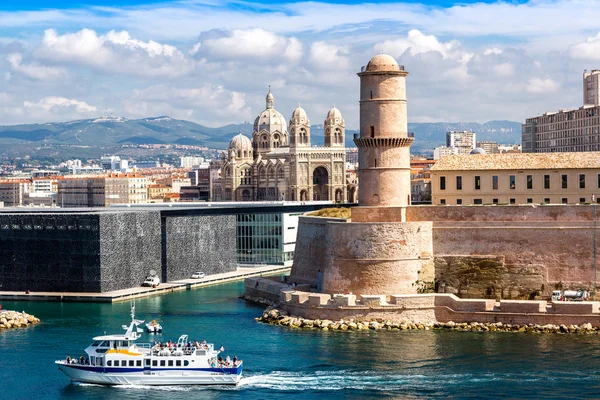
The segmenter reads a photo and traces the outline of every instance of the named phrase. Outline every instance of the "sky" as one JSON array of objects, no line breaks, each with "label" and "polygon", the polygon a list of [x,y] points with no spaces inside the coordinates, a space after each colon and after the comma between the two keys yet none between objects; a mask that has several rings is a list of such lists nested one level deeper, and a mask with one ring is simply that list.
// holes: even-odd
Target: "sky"
[{"label": "sky", "polygon": [[131,0],[94,1],[76,0],[0,0],[0,125],[75,120],[112,114],[133,119],[165,115],[213,126],[251,121],[263,110],[269,85],[275,98],[275,108],[288,119],[299,103],[307,112],[312,124],[320,124],[333,104],[342,112],[349,130],[358,127],[359,70],[372,57],[382,52],[392,55],[406,68],[409,122],[484,122],[492,120],[522,121],[545,112],[581,106],[583,69],[600,69],[600,1],[586,0],[482,1],[365,1],[357,0],[307,1],[250,1],[190,0],[171,1]]}]

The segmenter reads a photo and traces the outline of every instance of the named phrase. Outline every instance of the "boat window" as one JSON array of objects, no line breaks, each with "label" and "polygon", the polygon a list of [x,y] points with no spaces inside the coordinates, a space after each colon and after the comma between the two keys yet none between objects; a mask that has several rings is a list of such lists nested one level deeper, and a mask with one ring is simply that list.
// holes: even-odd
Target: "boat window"
[{"label": "boat window", "polygon": [[151,361],[150,359],[146,359],[145,361],[145,365],[148,366],[150,366]]},{"label": "boat window", "polygon": [[128,341],[120,341],[120,346],[123,347],[128,347]]},{"label": "boat window", "polygon": [[132,367],[134,367],[135,363],[134,360],[130,360],[129,362],[129,366]]},{"label": "boat window", "polygon": [[158,364],[157,360],[153,360],[152,362],[152,366],[156,367]]},{"label": "boat window", "polygon": [[160,366],[166,366],[166,364],[165,360],[161,360],[160,362]]},{"label": "boat window", "polygon": [[180,367],[181,365],[181,360],[177,360],[176,362],[176,366]]},{"label": "boat window", "polygon": [[97,348],[96,351],[98,353],[105,353],[109,350],[106,348]]},{"label": "boat window", "polygon": [[141,367],[142,365],[142,361],[140,360],[136,360],[136,365],[137,367]]},{"label": "boat window", "polygon": [[109,347],[109,341],[102,341],[99,345],[99,347]]},{"label": "boat window", "polygon": [[108,361],[107,362],[107,366],[112,366],[112,361],[110,360]]},{"label": "boat window", "polygon": [[168,362],[168,366],[171,367],[173,367],[174,363],[173,365],[173,360],[169,360]]},{"label": "boat window", "polygon": [[184,366],[187,366],[185,367],[189,366],[189,361],[185,360],[184,362]]},{"label": "boat window", "polygon": [[95,341],[90,345],[93,347],[98,347],[100,345],[101,341]]},{"label": "boat window", "polygon": [[115,360],[114,362],[114,366],[118,366],[117,367],[121,364],[119,364],[119,360]]}]

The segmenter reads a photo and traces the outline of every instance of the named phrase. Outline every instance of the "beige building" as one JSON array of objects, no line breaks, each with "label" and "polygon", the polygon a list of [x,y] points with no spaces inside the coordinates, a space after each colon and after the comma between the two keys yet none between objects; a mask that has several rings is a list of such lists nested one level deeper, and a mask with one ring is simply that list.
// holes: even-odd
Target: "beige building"
[{"label": "beige building", "polygon": [[456,154],[469,154],[476,146],[476,134],[471,131],[450,131],[446,133],[446,147],[456,148]]},{"label": "beige building", "polygon": [[600,70],[593,70],[590,72],[584,69],[583,78],[583,105],[593,105],[597,106],[600,105],[600,86],[599,82],[600,74]]},{"label": "beige building", "polygon": [[139,204],[147,202],[148,194],[148,181],[146,177],[135,174],[117,174],[119,175],[69,178],[59,180],[58,187],[57,206],[62,207],[100,207],[109,206],[115,204]]},{"label": "beige building", "polygon": [[527,153],[550,152],[573,152],[596,151],[600,150],[600,105],[598,83],[600,71],[594,70],[590,73],[584,72],[583,87],[584,105],[576,109],[559,110],[558,112],[547,112],[542,115],[527,119],[522,126],[522,152]]},{"label": "beige building", "polygon": [[8,180],[6,181],[0,181],[0,202],[4,203],[5,207],[18,206],[23,205],[24,199],[27,193],[29,193],[31,186],[31,181],[27,180]]},{"label": "beige building", "polygon": [[479,141],[481,142],[477,142],[477,148],[480,148],[484,150],[486,154],[496,154],[500,153],[499,146],[500,145],[496,142],[490,141]]},{"label": "beige building", "polygon": [[600,193],[600,153],[591,152],[583,154],[493,154],[457,155],[442,158],[432,168],[432,204],[437,205],[504,204],[558,204],[587,203],[598,200]]},{"label": "beige building", "polygon": [[233,138],[221,161],[223,200],[244,201],[267,200],[304,201],[313,200],[333,200],[342,202],[347,200],[347,192],[345,171],[346,161],[346,151],[344,143],[345,123],[340,111],[334,106],[328,113],[324,122],[325,138],[325,146],[311,146],[310,129],[310,121],[305,111],[299,105],[293,112],[288,125],[284,117],[274,109],[274,98],[270,90],[266,98],[266,109],[259,114],[254,123],[252,140],[240,133]]}]

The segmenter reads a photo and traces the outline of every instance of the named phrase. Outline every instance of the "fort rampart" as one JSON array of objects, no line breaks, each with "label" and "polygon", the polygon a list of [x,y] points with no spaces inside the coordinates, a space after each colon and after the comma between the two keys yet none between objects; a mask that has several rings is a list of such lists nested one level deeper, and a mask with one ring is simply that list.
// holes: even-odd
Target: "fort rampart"
[{"label": "fort rampart", "polygon": [[[406,207],[357,207],[352,209],[352,221],[320,221],[315,217],[301,217],[298,232],[298,242],[310,243],[310,253],[297,252],[291,280],[296,281],[296,264],[303,266],[300,281],[316,285],[318,269],[323,273],[324,278],[332,274],[338,277],[340,268],[353,269],[344,262],[344,254],[367,254],[375,250],[384,258],[398,247],[404,247],[405,254],[418,255],[419,245],[421,259],[427,258],[427,235],[430,228],[434,266],[429,273],[428,263],[423,263],[417,279],[410,278],[408,282],[424,289],[457,293],[460,297],[526,298],[549,294],[553,289],[594,289],[594,205],[548,205],[544,206],[414,206]],[[369,283],[378,279],[378,271],[360,268],[362,257],[357,256],[354,262],[355,275],[365,278],[365,286],[344,284],[325,291],[330,293],[348,291],[359,293],[378,287]],[[393,227],[421,223],[411,232],[414,236],[403,245],[402,227],[399,231]],[[381,293],[408,293],[399,289],[388,290],[381,286]],[[385,264],[381,262],[378,269],[385,276]],[[339,233],[341,225],[346,227],[347,235]],[[314,235],[315,226],[319,226],[320,235]]]}]

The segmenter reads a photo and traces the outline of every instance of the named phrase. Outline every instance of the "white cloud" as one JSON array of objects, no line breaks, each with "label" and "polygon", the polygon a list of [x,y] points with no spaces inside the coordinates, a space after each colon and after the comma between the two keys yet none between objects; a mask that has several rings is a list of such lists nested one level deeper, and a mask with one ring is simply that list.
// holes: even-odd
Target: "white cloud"
[{"label": "white cloud", "polygon": [[598,35],[592,37],[588,37],[585,42],[576,44],[570,47],[568,52],[571,57],[577,59],[581,59],[592,60],[596,61],[600,60],[600,33],[596,34]]},{"label": "white cloud", "polygon": [[[221,85],[213,85],[207,84],[199,87],[183,88],[160,84],[143,89],[134,90],[130,98],[127,102],[128,114],[143,117],[150,115],[162,115],[167,114],[175,118],[184,117],[189,118],[205,124],[216,125],[242,121],[251,118],[253,114],[246,102],[246,94],[229,90]],[[204,111],[210,109],[209,114]]]},{"label": "white cloud", "polygon": [[498,55],[503,53],[503,50],[499,48],[488,48],[482,53],[485,55]]},{"label": "white cloud", "polygon": [[207,58],[211,61],[218,60],[252,60],[257,63],[269,63],[273,61],[277,63],[286,62],[295,62],[299,61],[303,53],[302,45],[299,40],[294,37],[284,37],[260,28],[252,28],[250,29],[237,29],[230,31],[210,31],[200,35],[200,41],[193,47],[193,53]]},{"label": "white cloud", "polygon": [[534,77],[529,80],[526,90],[530,93],[540,94],[547,93],[556,92],[560,88],[559,84],[550,78],[542,78]]},{"label": "white cloud", "polygon": [[22,55],[18,53],[13,53],[8,55],[7,60],[9,62],[12,71],[21,74],[25,77],[36,80],[51,80],[65,77],[67,73],[65,69],[60,67],[51,67],[40,65],[36,63],[26,64],[22,64]]},{"label": "white cloud", "polygon": [[190,61],[174,46],[163,44],[150,40],[146,42],[132,38],[127,31],[111,31],[104,35],[99,35],[92,29],[83,29],[77,32],[60,35],[53,29],[48,29],[44,33],[40,46],[37,50],[37,55],[43,59],[60,63],[69,63],[79,66],[85,66],[106,71],[122,72],[130,74],[145,76],[181,76],[189,73],[193,67]]},{"label": "white cloud", "polygon": [[318,41],[311,44],[309,61],[316,69],[326,69],[341,70],[350,68],[349,51],[347,47],[329,44],[323,41]]},{"label": "white cloud", "polygon": [[24,101],[21,106],[6,107],[2,112],[7,115],[18,119],[26,117],[26,121],[20,121],[26,123],[52,121],[62,121],[86,118],[91,118],[97,116],[97,108],[84,101],[57,96],[50,96],[39,99],[37,102],[28,101]]},{"label": "white cloud", "polygon": [[471,58],[473,54],[464,51],[459,41],[453,40],[446,42],[439,41],[435,35],[426,35],[416,29],[412,29],[407,33],[406,37],[392,40],[387,40],[374,46],[374,51],[382,51],[390,54],[396,57],[400,56],[407,51],[413,56],[423,53],[434,52],[441,54],[444,59],[454,59],[466,63]]}]

